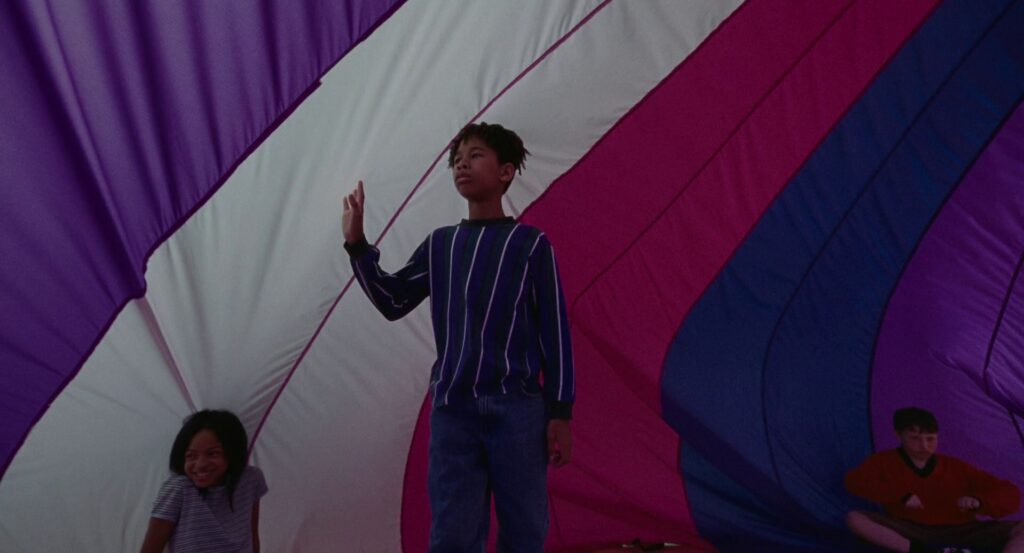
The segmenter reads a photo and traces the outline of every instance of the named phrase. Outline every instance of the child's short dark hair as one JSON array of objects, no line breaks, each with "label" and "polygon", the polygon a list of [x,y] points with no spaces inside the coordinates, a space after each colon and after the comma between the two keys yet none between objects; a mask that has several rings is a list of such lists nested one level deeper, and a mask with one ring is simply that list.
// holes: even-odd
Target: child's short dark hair
[{"label": "child's short dark hair", "polygon": [[513,131],[505,128],[499,124],[489,124],[485,122],[469,124],[462,128],[449,145],[448,168],[453,167],[455,158],[458,148],[462,143],[470,138],[475,137],[480,139],[496,152],[499,164],[511,163],[516,171],[521,174],[525,159],[529,152],[525,147],[521,138]]},{"label": "child's short dark hair", "polygon": [[197,412],[186,418],[173,443],[169,460],[170,471],[180,475],[185,475],[184,465],[187,450],[194,436],[204,430],[210,430],[215,434],[222,445],[227,462],[225,479],[230,503],[233,497],[233,492],[246,465],[248,454],[248,437],[244,426],[234,413],[224,410],[213,410],[205,409]]},{"label": "child's short dark hair", "polygon": [[934,414],[927,410],[916,407],[907,407],[896,410],[893,416],[893,424],[896,431],[901,432],[905,430],[917,428],[920,432],[933,433],[938,433],[938,424]]}]

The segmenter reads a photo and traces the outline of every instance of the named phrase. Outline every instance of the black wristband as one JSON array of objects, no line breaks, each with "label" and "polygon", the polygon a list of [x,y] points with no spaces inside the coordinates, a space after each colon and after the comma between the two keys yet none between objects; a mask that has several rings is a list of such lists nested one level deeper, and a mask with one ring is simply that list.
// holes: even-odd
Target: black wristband
[{"label": "black wristband", "polygon": [[365,237],[355,243],[350,245],[347,241],[343,244],[344,248],[348,253],[351,258],[356,259],[366,252],[371,247]]},{"label": "black wristband", "polygon": [[547,416],[549,420],[572,420],[572,408],[573,404],[570,402],[561,402],[553,401],[547,403],[547,410],[548,408]]}]

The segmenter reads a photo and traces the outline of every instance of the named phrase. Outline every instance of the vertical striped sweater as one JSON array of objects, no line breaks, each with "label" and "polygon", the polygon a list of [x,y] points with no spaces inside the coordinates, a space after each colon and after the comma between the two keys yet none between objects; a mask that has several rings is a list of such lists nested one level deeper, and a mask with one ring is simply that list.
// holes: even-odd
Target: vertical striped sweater
[{"label": "vertical striped sweater", "polygon": [[463,220],[460,224],[436,229],[423,241],[403,268],[389,274],[379,267],[379,251],[364,240],[355,244],[346,244],[357,280],[375,307],[390,321],[403,317],[429,296],[437,356],[431,371],[431,389],[434,405],[462,405],[479,396],[515,393],[544,394],[551,418],[569,419],[574,398],[574,372],[567,313],[553,250],[546,236],[537,229],[508,218],[490,220]]}]

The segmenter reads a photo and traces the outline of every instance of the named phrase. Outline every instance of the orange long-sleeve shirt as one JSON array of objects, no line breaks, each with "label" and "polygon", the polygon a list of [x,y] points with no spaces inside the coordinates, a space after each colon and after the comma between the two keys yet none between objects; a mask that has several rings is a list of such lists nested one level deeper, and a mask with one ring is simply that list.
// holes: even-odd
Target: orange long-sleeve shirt
[{"label": "orange long-sleeve shirt", "polygon": [[[890,515],[917,523],[932,525],[961,524],[975,522],[977,513],[1000,518],[1016,512],[1020,504],[1020,492],[1012,482],[999,479],[954,457],[936,454],[923,469],[919,469],[897,448],[872,455],[845,475],[845,485],[852,494],[882,505]],[[957,509],[956,501],[964,495],[980,499],[981,507],[977,511],[964,512]],[[923,508],[907,508],[903,501],[912,494],[920,498]]]}]

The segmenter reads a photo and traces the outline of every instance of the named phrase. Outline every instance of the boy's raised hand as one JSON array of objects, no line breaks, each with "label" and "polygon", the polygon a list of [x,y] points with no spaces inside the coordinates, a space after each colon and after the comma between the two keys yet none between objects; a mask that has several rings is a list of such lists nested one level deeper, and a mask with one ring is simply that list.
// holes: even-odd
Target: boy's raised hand
[{"label": "boy's raised hand", "polygon": [[356,188],[343,199],[342,229],[345,240],[348,244],[355,244],[364,239],[363,223],[364,199],[363,182],[359,181]]}]

